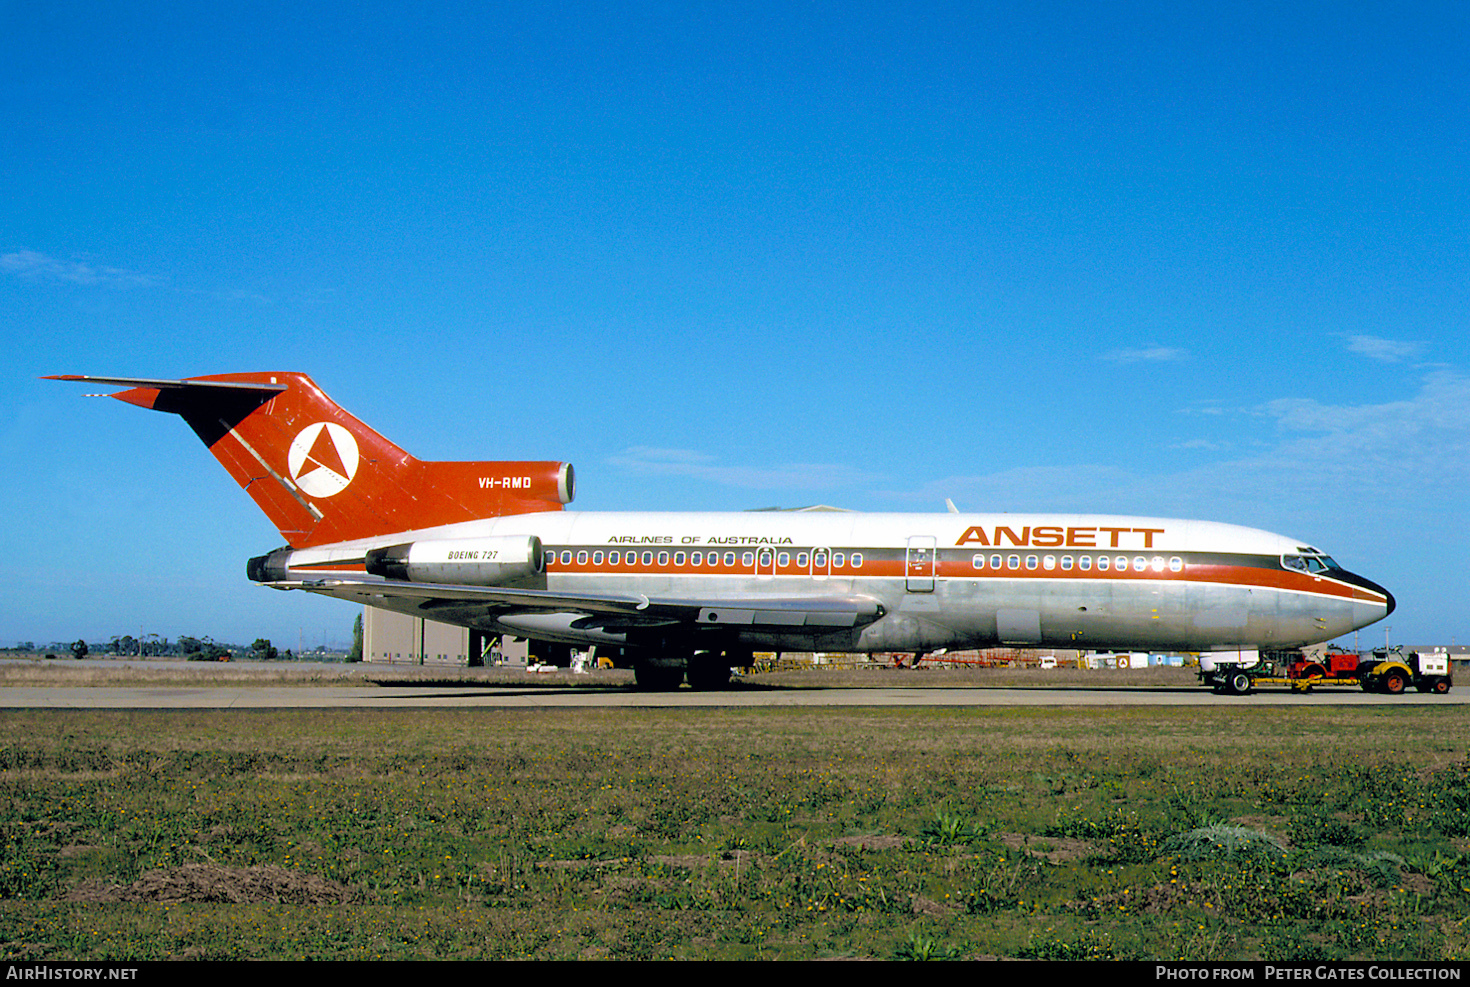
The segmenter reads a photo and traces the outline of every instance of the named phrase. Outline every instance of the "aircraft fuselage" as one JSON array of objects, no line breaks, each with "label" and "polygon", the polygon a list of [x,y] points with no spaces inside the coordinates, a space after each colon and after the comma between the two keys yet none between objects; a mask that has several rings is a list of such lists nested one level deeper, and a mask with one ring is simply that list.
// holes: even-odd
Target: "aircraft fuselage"
[{"label": "aircraft fuselage", "polygon": [[[1281,535],[1227,524],[1171,519],[1080,515],[869,514],[853,512],[603,513],[565,511],[509,516],[290,553],[285,579],[329,581],[334,574],[362,579],[365,548],[396,542],[473,544],[475,540],[535,535],[545,550],[544,571],[515,585],[573,595],[612,594],[707,601],[828,596],[862,596],[876,601],[883,615],[869,623],[814,634],[811,627],[785,632],[770,620],[749,621],[749,605],[703,608],[697,630],[762,650],[927,651],[1003,645],[1201,651],[1241,648],[1287,649],[1331,639],[1384,617],[1394,604],[1388,591],[1337,566],[1315,549]],[[482,607],[439,604],[435,615],[388,602],[389,608],[491,631],[582,645],[624,643],[627,623],[590,620],[582,613],[486,614]]]}]

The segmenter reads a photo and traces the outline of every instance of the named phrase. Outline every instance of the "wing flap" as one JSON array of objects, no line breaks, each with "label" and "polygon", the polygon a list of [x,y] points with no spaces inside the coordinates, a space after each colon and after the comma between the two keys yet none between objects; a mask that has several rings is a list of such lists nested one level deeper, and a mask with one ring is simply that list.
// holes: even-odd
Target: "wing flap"
[{"label": "wing flap", "polygon": [[792,630],[810,629],[814,633],[864,626],[881,618],[887,611],[877,600],[864,596],[720,599],[652,598],[640,595],[614,594],[580,594],[538,590],[417,583],[381,580],[327,579],[281,581],[262,584],[281,590],[299,590],[372,602],[373,598],[411,604],[421,610],[480,608],[498,614],[529,613],[583,613],[587,624],[607,624],[611,618],[646,624],[682,623],[697,626],[771,627]]}]

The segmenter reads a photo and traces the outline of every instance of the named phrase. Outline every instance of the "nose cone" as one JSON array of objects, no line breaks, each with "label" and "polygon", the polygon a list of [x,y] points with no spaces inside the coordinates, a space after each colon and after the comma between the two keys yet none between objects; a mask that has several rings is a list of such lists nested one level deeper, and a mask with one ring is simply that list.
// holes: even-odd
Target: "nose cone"
[{"label": "nose cone", "polygon": [[1386,617],[1396,609],[1396,601],[1393,595],[1384,587],[1362,576],[1343,570],[1335,574],[1339,579],[1356,587],[1360,592],[1355,593],[1354,606],[1355,616],[1361,617],[1361,623],[1354,622],[1357,627],[1365,626]]},{"label": "nose cone", "polygon": [[1379,588],[1386,598],[1386,609],[1384,615],[1385,617],[1392,613],[1396,608],[1396,601],[1393,595],[1388,590]]}]

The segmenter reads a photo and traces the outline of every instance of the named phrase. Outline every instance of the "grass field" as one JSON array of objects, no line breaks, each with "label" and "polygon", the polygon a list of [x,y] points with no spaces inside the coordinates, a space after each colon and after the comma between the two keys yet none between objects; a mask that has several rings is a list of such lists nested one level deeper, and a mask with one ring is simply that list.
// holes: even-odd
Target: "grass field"
[{"label": "grass field", "polygon": [[[389,685],[443,684],[562,688],[625,686],[632,691],[635,679],[631,670],[601,669],[578,675],[567,670],[530,675],[522,668],[368,663],[324,664],[281,662],[198,663],[167,659],[135,661],[16,658],[0,658],[0,688],[27,686],[58,687],[211,686],[354,686],[370,683]],[[875,687],[892,688],[1061,688],[1126,686],[1130,688],[1201,688],[1195,671],[1188,668],[1157,667],[1125,671],[1076,669],[924,667],[916,670],[885,667],[847,668],[827,666],[808,670],[790,670],[735,677],[733,688]]]},{"label": "grass field", "polygon": [[0,951],[9,959],[745,958],[1456,959],[1470,954],[1470,725],[1459,709],[1418,706],[1256,708],[1231,704],[1217,708],[671,709],[312,711],[4,711],[0,716]]}]

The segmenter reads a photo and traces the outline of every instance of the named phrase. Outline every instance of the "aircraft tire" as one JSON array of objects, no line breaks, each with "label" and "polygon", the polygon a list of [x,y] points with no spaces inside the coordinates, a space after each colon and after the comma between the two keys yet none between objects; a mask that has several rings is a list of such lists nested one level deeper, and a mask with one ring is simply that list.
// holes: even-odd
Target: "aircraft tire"
[{"label": "aircraft tire", "polygon": [[698,691],[717,691],[728,687],[732,672],[725,656],[719,652],[702,652],[694,655],[690,661],[687,672],[688,681],[691,688]]},{"label": "aircraft tire", "polygon": [[684,679],[684,670],[677,666],[660,664],[645,660],[639,660],[634,663],[635,681],[638,690],[652,692],[665,692],[677,690]]},{"label": "aircraft tire", "polygon": [[754,656],[751,648],[740,648],[724,652],[726,663],[731,669],[739,668],[748,669],[754,665]]}]

